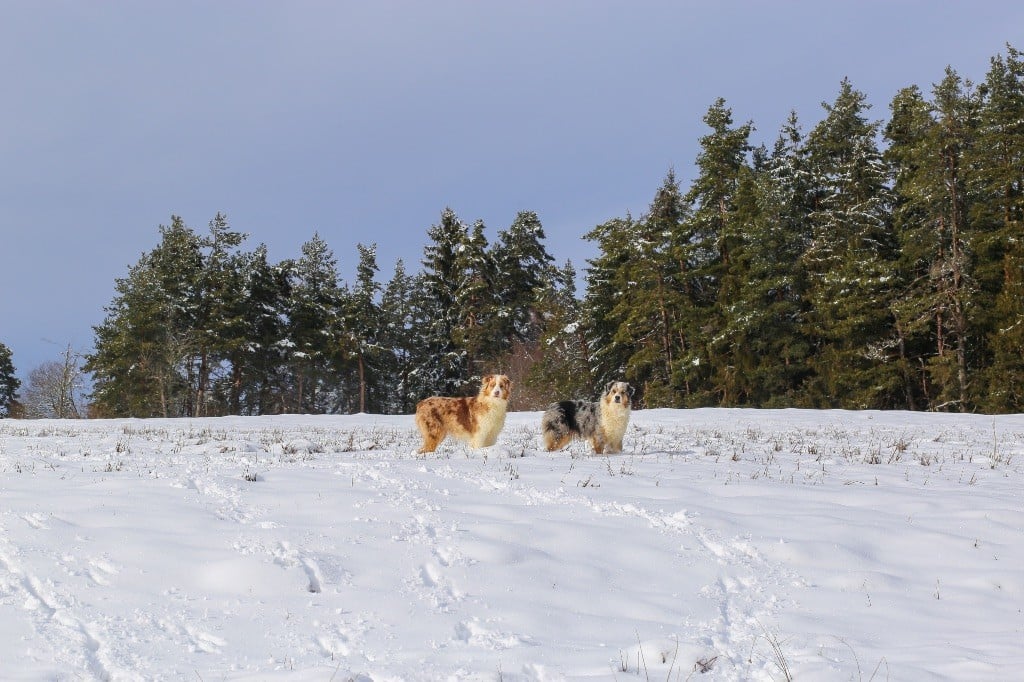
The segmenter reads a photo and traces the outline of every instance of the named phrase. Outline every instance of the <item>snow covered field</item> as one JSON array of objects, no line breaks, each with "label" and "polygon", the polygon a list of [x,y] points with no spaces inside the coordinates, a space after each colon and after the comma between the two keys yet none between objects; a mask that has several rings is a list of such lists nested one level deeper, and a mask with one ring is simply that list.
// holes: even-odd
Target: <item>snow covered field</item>
[{"label": "snow covered field", "polygon": [[0,678],[7,680],[543,680],[1007,680],[1024,676],[1024,418],[874,412],[717,410],[635,411],[622,456],[591,456],[581,443],[554,455],[539,449],[539,413],[512,413],[496,447],[474,452],[449,441],[425,460],[411,455],[418,443],[411,416],[279,417],[177,420],[0,421]]}]

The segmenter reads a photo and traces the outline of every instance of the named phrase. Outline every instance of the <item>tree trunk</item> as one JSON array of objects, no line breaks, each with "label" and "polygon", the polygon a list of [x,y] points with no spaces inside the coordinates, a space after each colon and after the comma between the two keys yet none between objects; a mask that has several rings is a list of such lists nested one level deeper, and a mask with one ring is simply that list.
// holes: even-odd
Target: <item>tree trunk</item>
[{"label": "tree trunk", "polygon": [[360,391],[359,404],[360,405],[359,412],[365,414],[366,412],[366,388],[364,362],[363,354],[361,350],[358,350],[358,367]]}]

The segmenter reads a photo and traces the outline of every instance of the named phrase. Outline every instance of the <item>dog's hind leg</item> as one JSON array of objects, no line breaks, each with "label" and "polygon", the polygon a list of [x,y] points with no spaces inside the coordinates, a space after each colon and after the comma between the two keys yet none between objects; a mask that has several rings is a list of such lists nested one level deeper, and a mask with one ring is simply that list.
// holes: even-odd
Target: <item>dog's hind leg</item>
[{"label": "dog's hind leg", "polygon": [[418,450],[418,454],[424,454],[434,452],[444,437],[444,433],[437,429],[438,424],[431,423],[426,416],[418,413],[416,416],[416,424],[423,440],[423,446]]},{"label": "dog's hind leg", "polygon": [[571,434],[558,434],[552,431],[544,431],[544,438],[546,449],[550,452],[560,450],[568,445],[571,441]]},{"label": "dog's hind leg", "polygon": [[434,452],[439,444],[441,439],[431,438],[424,438],[424,442],[422,447],[418,450],[418,454],[425,454],[429,453]]}]

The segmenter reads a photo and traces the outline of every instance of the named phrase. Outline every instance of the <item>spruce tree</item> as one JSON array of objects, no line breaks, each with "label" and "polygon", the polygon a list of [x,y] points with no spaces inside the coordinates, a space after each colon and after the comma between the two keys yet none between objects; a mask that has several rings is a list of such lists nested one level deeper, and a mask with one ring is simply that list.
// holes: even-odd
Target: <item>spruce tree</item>
[{"label": "spruce tree", "polygon": [[424,247],[423,268],[423,295],[420,301],[422,308],[420,316],[429,325],[423,329],[427,344],[427,356],[419,358],[420,364],[415,370],[418,384],[424,392],[421,398],[435,391],[448,395],[458,394],[463,388],[466,359],[465,350],[458,346],[453,337],[462,322],[457,289],[464,275],[459,269],[458,253],[468,240],[468,229],[448,207],[442,212],[440,222],[428,230],[429,243]]},{"label": "spruce tree", "polygon": [[742,218],[737,212],[741,180],[749,170],[747,155],[752,150],[748,139],[754,126],[750,123],[735,126],[730,109],[720,97],[709,109],[703,120],[712,131],[700,139],[701,148],[697,158],[698,174],[685,198],[693,208],[692,217],[686,221],[677,244],[688,271],[687,286],[698,296],[691,296],[689,313],[680,330],[683,336],[691,340],[690,360],[679,361],[679,373],[695,391],[691,393],[689,404],[709,404],[732,405],[742,400],[736,354],[745,352],[723,336],[738,287],[745,278],[743,252],[745,238]]},{"label": "spruce tree", "polygon": [[787,407],[797,404],[799,387],[806,376],[809,344],[800,331],[806,278],[800,258],[810,242],[810,227],[807,218],[808,180],[803,140],[796,114],[791,113],[771,151],[757,150],[751,170],[742,172],[737,190],[737,217],[745,235],[743,249],[733,255],[735,266],[728,271],[732,279],[725,288],[729,293],[720,297],[723,306],[725,325],[720,337],[730,345],[735,370],[732,378],[735,394],[742,397],[742,403],[762,407]]},{"label": "spruce tree", "polygon": [[581,318],[587,336],[586,344],[591,377],[595,386],[603,386],[606,382],[623,380],[628,360],[636,351],[634,340],[618,334],[619,322],[612,312],[621,304],[631,299],[636,292],[631,289],[622,289],[619,273],[629,263],[636,221],[629,214],[624,218],[615,218],[598,225],[584,236],[597,245],[598,256],[588,259],[585,278],[586,290],[582,303]]},{"label": "spruce tree", "polygon": [[498,352],[507,352],[514,342],[535,342],[539,334],[540,324],[538,308],[542,296],[546,294],[553,280],[554,270],[552,264],[554,260],[544,244],[545,234],[541,221],[534,211],[520,211],[508,229],[500,231],[491,252],[491,260],[494,265],[495,314],[492,329],[500,344]]},{"label": "spruce tree", "polygon": [[482,375],[495,368],[492,364],[500,352],[501,344],[494,331],[495,327],[497,286],[494,263],[484,233],[485,227],[482,221],[476,220],[467,238],[456,252],[456,276],[454,291],[457,309],[456,324],[451,338],[464,354],[463,376],[461,382],[465,386],[476,383]]},{"label": "spruce tree", "polygon": [[905,88],[894,99],[886,136],[891,142],[886,154],[894,169],[894,226],[899,236],[901,279],[905,284],[893,304],[894,322],[900,345],[900,360],[905,378],[906,407],[928,406],[937,409],[970,409],[968,365],[972,341],[969,313],[978,295],[969,248],[972,230],[968,217],[971,204],[965,155],[974,145],[977,127],[977,100],[969,82],[965,82],[949,68],[944,79],[934,89],[934,103],[926,103],[917,87]]},{"label": "spruce tree", "polygon": [[619,298],[608,316],[617,326],[613,340],[631,350],[626,360],[624,377],[638,388],[637,399],[648,407],[677,406],[681,403],[673,387],[673,373],[680,356],[685,351],[678,347],[679,314],[689,303],[682,295],[678,265],[674,257],[673,241],[688,213],[674,173],[671,169],[655,195],[647,214],[633,224],[632,236],[625,242],[626,258],[613,276],[617,289],[630,292],[631,296]]},{"label": "spruce tree", "polygon": [[813,364],[816,376],[808,382],[806,398],[813,407],[886,408],[902,402],[899,367],[890,361],[899,354],[891,310],[895,291],[900,287],[895,277],[896,244],[890,221],[891,199],[886,168],[875,141],[880,123],[867,121],[865,96],[844,79],[834,104],[824,106],[828,115],[808,135],[807,148],[812,177],[814,206],[810,215],[813,239],[803,258],[809,275],[808,301],[810,306],[808,333],[817,343]]},{"label": "spruce tree", "polygon": [[13,363],[11,350],[4,343],[0,342],[0,418],[10,417],[16,404],[20,382],[16,375]]},{"label": "spruce tree", "polygon": [[556,268],[553,282],[539,302],[539,311],[541,322],[540,336],[538,340],[538,360],[530,369],[526,381],[534,395],[540,396],[536,409],[544,407],[549,403],[566,397],[591,398],[595,384],[591,376],[590,357],[581,301],[576,298],[576,271],[570,260],[560,268]]},{"label": "spruce tree", "polygon": [[492,338],[487,334],[487,324],[493,311],[492,297],[493,291],[488,275],[491,270],[482,223],[478,221],[471,232],[449,207],[442,212],[440,222],[427,230],[430,241],[424,248],[422,287],[418,317],[426,323],[424,329],[426,351],[414,373],[422,397],[431,394],[458,395],[471,390],[474,376],[481,370],[476,364],[490,359]]},{"label": "spruce tree", "polygon": [[935,238],[934,232],[945,233],[943,221],[928,217],[934,210],[926,200],[929,183],[921,180],[935,174],[929,162],[925,144],[935,127],[930,106],[916,85],[900,90],[890,104],[891,116],[884,135],[890,143],[885,155],[893,170],[893,225],[900,243],[899,266],[904,284],[893,304],[894,325],[900,344],[900,353],[907,379],[905,386],[908,410],[930,405],[933,392],[927,365],[935,352],[935,331],[940,320],[940,299],[934,288],[934,275],[941,272],[946,250],[941,238]]},{"label": "spruce tree", "polygon": [[992,334],[993,361],[989,370],[989,397],[982,405],[987,410],[998,412],[1024,412],[1024,237],[1018,237],[1009,243],[1004,260],[1005,275],[1002,288],[996,299],[995,315],[999,325]]},{"label": "spruce tree", "polygon": [[422,316],[422,311],[427,307],[418,300],[423,292],[422,275],[408,275],[403,260],[396,261],[393,275],[383,289],[379,308],[382,355],[381,362],[382,372],[387,378],[388,384],[382,398],[381,412],[388,414],[409,414],[414,410],[416,402],[432,388],[417,383],[413,370],[423,366],[428,351],[422,329],[427,328],[427,321]]},{"label": "spruce tree", "polygon": [[545,235],[541,221],[534,211],[520,211],[508,229],[499,231],[497,238],[488,255],[492,268],[491,311],[485,333],[491,338],[491,367],[508,374],[516,386],[510,409],[526,409],[546,406],[551,391],[536,388],[528,380],[534,364],[542,358],[538,344],[545,327],[545,306],[557,290],[559,273],[544,243]]}]

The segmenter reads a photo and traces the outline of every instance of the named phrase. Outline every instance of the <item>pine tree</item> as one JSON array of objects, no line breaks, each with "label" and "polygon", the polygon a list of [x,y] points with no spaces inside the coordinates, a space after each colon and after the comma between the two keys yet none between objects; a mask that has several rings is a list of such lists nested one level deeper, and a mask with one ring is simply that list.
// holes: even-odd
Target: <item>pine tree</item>
[{"label": "pine tree", "polygon": [[95,328],[94,352],[86,356],[84,370],[93,374],[93,402],[98,413],[105,416],[155,417],[194,416],[195,359],[199,345],[195,331],[199,274],[202,268],[201,241],[179,216],[172,216],[171,226],[160,226],[161,242],[156,248],[142,256],[125,278],[116,280],[114,301],[106,307],[107,318]]},{"label": "pine tree", "polygon": [[[382,353],[380,342],[380,312],[377,302],[380,286],[374,279],[378,270],[376,259],[376,245],[366,246],[358,244],[359,259],[355,286],[351,293],[345,320],[345,328],[349,338],[349,346],[355,353],[358,375],[359,397],[359,413],[370,412],[369,404],[375,412],[381,409],[378,393],[383,394],[385,385],[378,360]],[[369,390],[371,401],[367,401],[368,385],[373,386]]]},{"label": "pine tree", "polygon": [[20,381],[16,375],[12,359],[12,352],[4,343],[0,342],[0,418],[12,417],[12,412],[16,406]]},{"label": "pine tree", "polygon": [[977,170],[974,180],[983,200],[975,205],[973,215],[979,234],[974,246],[979,258],[980,306],[986,306],[985,295],[994,296],[994,305],[982,309],[992,311],[991,318],[980,318],[975,325],[990,343],[992,356],[987,385],[978,397],[989,409],[1019,411],[1024,405],[1024,303],[1022,285],[1024,262],[1024,120],[1024,53],[1007,44],[1007,55],[992,58],[990,69],[982,86],[984,101],[980,114],[980,128],[974,161]]},{"label": "pine tree", "polygon": [[162,325],[161,320],[167,317],[151,267],[149,254],[145,254],[129,271],[127,277],[115,280],[115,299],[105,307],[107,315],[102,323],[94,327],[94,351],[86,356],[85,370],[93,375],[93,388],[91,399],[96,415],[102,417],[132,417],[170,416],[172,404],[179,389],[180,376],[176,368],[185,354],[176,346],[169,358],[170,342],[174,337],[172,330]]},{"label": "pine tree", "polygon": [[340,285],[336,258],[326,243],[317,233],[301,247],[301,257],[295,262],[288,306],[289,325],[287,342],[290,346],[289,355],[293,384],[293,396],[287,411],[306,413],[333,413],[342,411],[346,397],[337,382],[343,361],[351,350],[342,326],[342,314],[347,294]]},{"label": "pine tree", "polygon": [[811,307],[807,331],[817,344],[813,365],[816,374],[807,386],[807,398],[813,406],[836,406],[852,408],[886,408],[902,402],[898,363],[891,362],[899,353],[891,312],[894,293],[900,287],[895,278],[896,243],[890,223],[891,193],[887,186],[887,170],[875,141],[880,123],[867,121],[865,96],[844,79],[834,104],[824,106],[828,115],[812,130],[807,141],[808,157],[814,184],[814,208],[810,215],[814,237],[803,259],[809,274],[808,300]]},{"label": "pine tree", "polygon": [[294,266],[292,260],[272,265],[267,258],[267,247],[261,243],[252,254],[247,254],[241,268],[242,276],[242,319],[244,343],[232,360],[233,379],[238,405],[232,408],[233,413],[255,415],[283,413],[286,409],[288,380],[286,370],[289,352],[287,316]]},{"label": "pine tree", "polygon": [[[195,408],[196,417],[238,411],[240,382],[239,369],[241,348],[247,343],[243,318],[245,311],[244,290],[242,286],[242,269],[245,257],[236,250],[246,238],[245,234],[230,229],[225,215],[218,213],[209,224],[209,235],[202,240],[203,260],[198,282],[198,299],[195,323],[198,360]],[[221,387],[221,404],[217,405],[211,384],[227,384]],[[223,377],[218,375],[220,371],[227,372]]]},{"label": "pine tree", "polygon": [[203,240],[177,216],[173,216],[169,228],[161,228],[161,242],[151,253],[151,267],[156,287],[156,303],[162,307],[162,316],[166,324],[166,330],[158,344],[161,360],[157,362],[159,381],[165,387],[162,392],[173,399],[169,415],[198,416],[195,398],[198,393],[198,379],[202,342],[197,324],[203,299],[201,280],[203,269]]}]

